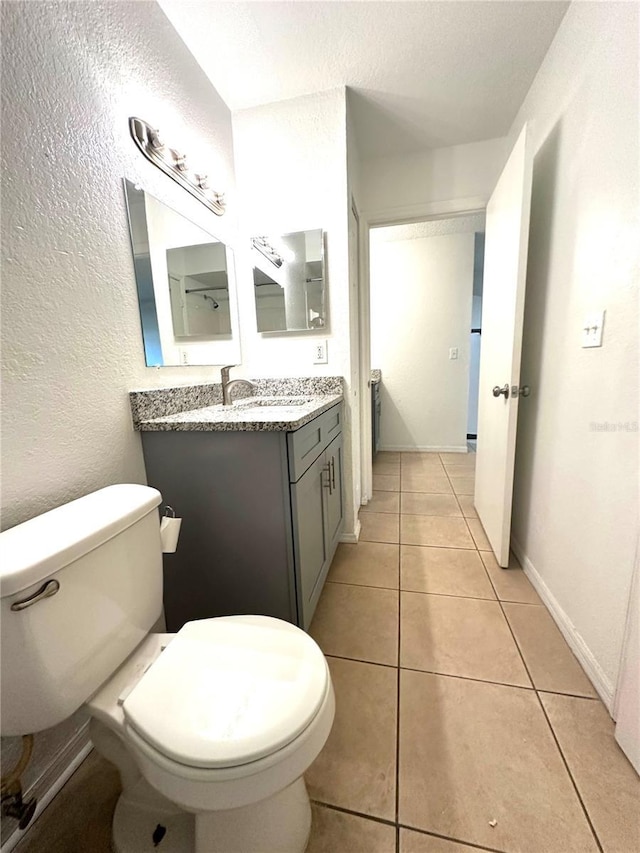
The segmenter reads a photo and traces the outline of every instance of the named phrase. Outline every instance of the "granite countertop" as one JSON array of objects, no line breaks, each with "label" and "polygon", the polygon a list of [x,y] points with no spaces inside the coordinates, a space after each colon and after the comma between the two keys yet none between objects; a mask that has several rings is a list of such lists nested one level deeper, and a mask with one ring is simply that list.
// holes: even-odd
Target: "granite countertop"
[{"label": "granite countertop", "polygon": [[140,431],[294,431],[320,414],[343,400],[343,394],[330,394],[282,397],[271,398],[266,396],[246,397],[236,401],[232,405],[226,406],[219,404],[140,421],[137,426]]},{"label": "granite countertop", "polygon": [[248,380],[234,388],[233,405],[222,406],[222,389],[220,383],[212,383],[133,391],[129,394],[134,430],[143,431],[291,431],[299,428],[315,417],[343,400],[343,378],[338,376],[322,377],[264,378]]},{"label": "granite countertop", "polygon": [[381,370],[379,369],[372,369],[371,372],[370,381],[373,383],[380,382],[382,377],[381,376]]}]

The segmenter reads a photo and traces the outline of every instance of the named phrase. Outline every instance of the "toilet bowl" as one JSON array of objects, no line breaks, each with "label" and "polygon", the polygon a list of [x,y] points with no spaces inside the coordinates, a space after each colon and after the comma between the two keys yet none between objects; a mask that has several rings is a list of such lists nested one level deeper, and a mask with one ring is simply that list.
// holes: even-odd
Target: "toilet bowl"
[{"label": "toilet bowl", "polygon": [[[123,761],[118,748],[123,744],[147,786],[141,786],[136,772],[120,773],[131,782],[124,785],[123,799],[129,803],[114,834],[115,853],[142,853],[141,841],[153,850],[153,833],[158,826],[172,825],[161,847],[166,851],[195,849],[215,853],[266,851],[299,853],[305,849],[311,824],[310,807],[302,776],[325,744],[334,718],[334,694],[325,658],[312,638],[291,624],[270,617],[234,616],[188,622],[177,634],[153,634],[85,705],[94,719],[117,737],[117,742],[92,727],[93,742],[104,757],[118,766]],[[136,800],[145,790],[139,817],[131,800],[132,789]],[[142,819],[148,823],[146,838],[140,838],[136,828]],[[167,818],[167,801],[175,807]],[[193,847],[185,843],[193,836]]]},{"label": "toilet bowl", "polygon": [[333,724],[335,701],[328,666],[320,648],[304,631],[282,620],[261,616],[226,616],[189,622],[176,634],[147,634],[160,614],[161,568],[157,491],[141,486],[112,486],[0,534],[3,697],[2,734],[25,734],[55,725],[84,703],[91,715],[90,732],[95,748],[119,769],[123,790],[114,814],[113,846],[116,853],[304,853],[310,832],[311,812],[303,775],[323,747]]}]

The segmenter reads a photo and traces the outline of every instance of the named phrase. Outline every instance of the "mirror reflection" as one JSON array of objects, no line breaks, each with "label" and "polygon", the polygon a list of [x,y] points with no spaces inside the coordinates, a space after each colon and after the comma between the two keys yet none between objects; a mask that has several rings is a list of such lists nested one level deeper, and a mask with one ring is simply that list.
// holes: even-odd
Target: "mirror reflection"
[{"label": "mirror reflection", "polygon": [[320,229],[285,234],[278,237],[256,237],[252,238],[253,273],[258,332],[283,332],[321,329],[326,327],[326,295],[324,266],[323,233]]},{"label": "mirror reflection", "polygon": [[239,359],[239,345],[233,339],[235,315],[230,286],[232,251],[212,235],[125,179],[125,188],[147,367],[189,364],[217,364]]},{"label": "mirror reflection", "polygon": [[231,334],[230,305],[225,246],[219,242],[166,249],[166,256],[173,328],[175,337],[214,336]]}]

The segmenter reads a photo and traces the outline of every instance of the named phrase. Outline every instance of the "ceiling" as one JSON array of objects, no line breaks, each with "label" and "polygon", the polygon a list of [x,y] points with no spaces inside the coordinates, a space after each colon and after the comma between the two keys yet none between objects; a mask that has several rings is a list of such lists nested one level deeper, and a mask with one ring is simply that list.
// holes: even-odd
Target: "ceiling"
[{"label": "ceiling", "polygon": [[362,158],[400,154],[482,140],[506,134],[528,90],[569,4],[563,0],[432,0],[375,2],[339,0],[320,2],[219,2],[215,0],[159,0],[161,6],[229,108],[233,111],[349,85],[358,145]]}]

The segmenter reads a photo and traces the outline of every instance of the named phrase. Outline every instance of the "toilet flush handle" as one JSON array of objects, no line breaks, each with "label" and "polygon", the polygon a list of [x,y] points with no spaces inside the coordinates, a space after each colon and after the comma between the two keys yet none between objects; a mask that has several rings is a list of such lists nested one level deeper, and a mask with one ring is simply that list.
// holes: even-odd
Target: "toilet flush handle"
[{"label": "toilet flush handle", "polygon": [[18,612],[23,610],[31,606],[41,600],[55,595],[60,590],[60,583],[56,580],[52,579],[43,584],[34,594],[26,598],[13,602],[10,607],[11,611]]}]

